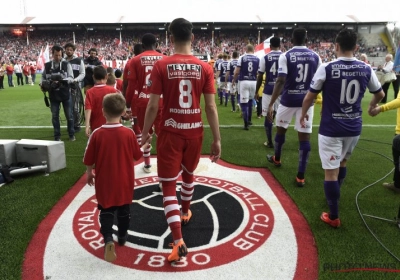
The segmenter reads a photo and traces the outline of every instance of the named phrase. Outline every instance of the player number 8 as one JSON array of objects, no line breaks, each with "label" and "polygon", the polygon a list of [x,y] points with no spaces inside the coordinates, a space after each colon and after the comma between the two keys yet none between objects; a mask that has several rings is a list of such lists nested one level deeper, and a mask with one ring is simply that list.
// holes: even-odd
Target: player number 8
[{"label": "player number 8", "polygon": [[179,97],[179,104],[181,107],[182,108],[191,108],[193,100],[192,99],[192,95],[191,93],[192,89],[192,85],[190,80],[181,80],[179,84],[179,90],[180,94]]}]

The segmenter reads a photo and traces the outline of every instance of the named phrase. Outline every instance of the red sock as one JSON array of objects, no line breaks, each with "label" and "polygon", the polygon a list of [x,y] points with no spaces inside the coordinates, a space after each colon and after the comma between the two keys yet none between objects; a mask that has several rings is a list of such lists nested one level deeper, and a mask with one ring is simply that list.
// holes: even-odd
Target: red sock
[{"label": "red sock", "polygon": [[176,195],[176,181],[162,181],[163,191],[163,198],[164,212],[169,226],[172,233],[173,240],[176,241],[182,239],[181,224],[180,211],[178,201]]}]

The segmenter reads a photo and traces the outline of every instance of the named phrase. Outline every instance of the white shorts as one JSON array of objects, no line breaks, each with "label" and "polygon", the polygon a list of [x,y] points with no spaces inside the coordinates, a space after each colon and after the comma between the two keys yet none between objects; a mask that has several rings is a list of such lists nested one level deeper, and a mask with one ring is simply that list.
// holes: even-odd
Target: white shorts
[{"label": "white shorts", "polygon": [[307,113],[309,117],[308,121],[306,121],[305,128],[301,126],[300,122],[300,118],[302,113],[302,108],[300,107],[288,107],[284,106],[281,104],[279,104],[276,115],[276,126],[282,127],[286,129],[287,129],[292,120],[293,116],[295,116],[295,122],[294,127],[298,132],[307,133],[312,133],[312,127],[314,111],[314,106],[310,107]]},{"label": "white shorts", "polygon": [[236,90],[236,83],[234,87],[232,86],[232,82],[227,82],[227,92],[228,92],[233,95],[235,94]]},{"label": "white shorts", "polygon": [[224,82],[221,82],[219,78],[218,77],[217,83],[217,87],[220,89],[222,89],[224,84]]},{"label": "white shorts", "polygon": [[249,81],[245,80],[239,82],[238,86],[240,97],[240,103],[247,103],[250,101],[248,100],[254,99],[255,95],[256,87],[256,81]]},{"label": "white shorts", "polygon": [[[268,112],[268,106],[269,106],[272,95],[264,94],[263,92],[262,99],[262,116],[267,116]],[[278,107],[280,103],[280,97],[281,99],[280,95],[275,102],[273,106],[273,110],[276,111],[277,111]]]},{"label": "white shorts", "polygon": [[348,137],[331,137],[325,136],[318,134],[318,138],[319,154],[321,161],[323,169],[336,169],[340,167],[340,162],[344,160],[344,159],[348,160],[350,157],[358,141],[360,136]]}]

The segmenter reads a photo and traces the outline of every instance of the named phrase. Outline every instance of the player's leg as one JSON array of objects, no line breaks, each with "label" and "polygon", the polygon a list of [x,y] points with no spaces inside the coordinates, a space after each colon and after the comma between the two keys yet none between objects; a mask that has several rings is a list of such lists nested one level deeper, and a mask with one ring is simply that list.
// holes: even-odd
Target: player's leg
[{"label": "player's leg", "polygon": [[[152,146],[148,145],[144,148],[143,155],[144,160],[143,171],[146,173],[150,173],[151,171],[150,157],[151,153],[151,147]],[[144,121],[145,117],[146,107],[138,107],[137,110],[137,118],[140,129],[141,132],[142,130],[144,125]],[[153,131],[149,131],[150,135],[152,132]]]},{"label": "player's leg", "polygon": [[400,192],[400,169],[399,171],[400,165],[400,134],[394,137],[392,144],[392,152],[394,167],[393,182],[388,183],[384,183],[383,186],[394,191],[399,192]]},{"label": "player's leg", "polygon": [[273,148],[272,135],[273,120],[271,120],[267,117],[268,113],[268,107],[271,99],[271,95],[263,94],[262,102],[262,111],[261,113],[264,118],[264,127],[266,135],[267,140],[268,141],[263,144],[268,147]]},{"label": "player's leg", "polygon": [[113,229],[112,229],[114,221],[114,211],[117,209],[114,207],[106,208],[103,208],[99,205],[98,207],[100,211],[99,221],[100,223],[100,231],[103,236],[104,240],[104,259],[109,262],[113,262],[116,258],[115,247],[113,240],[112,233],[113,235]]},{"label": "player's leg", "polygon": [[305,185],[305,173],[308,162],[309,155],[311,150],[310,140],[310,136],[312,132],[313,113],[314,109],[312,105],[307,112],[309,117],[305,124],[305,128],[300,125],[301,110],[300,106],[296,111],[296,119],[295,128],[298,132],[299,146],[299,161],[298,170],[297,174],[296,179],[297,186],[301,187]]},{"label": "player's leg", "polygon": [[242,113],[242,115],[244,123],[244,129],[247,130],[248,130],[249,122],[248,124],[249,114],[249,101],[251,101],[249,97],[249,89],[247,84],[246,81],[241,81],[239,85],[240,101],[240,105]]},{"label": "player's leg", "polygon": [[118,237],[118,243],[122,246],[126,243],[128,235],[128,231],[131,217],[130,212],[130,204],[124,204],[126,205],[119,206],[117,207]]},{"label": "player's leg", "polygon": [[325,171],[324,186],[324,191],[327,202],[329,209],[329,213],[325,212],[321,213],[321,220],[333,227],[340,227],[339,212],[339,207],[340,189],[338,180],[339,166],[340,166],[342,149],[343,142],[342,138],[327,137],[319,134],[318,139],[319,155],[322,163],[322,167]]},{"label": "player's leg", "polygon": [[181,163],[180,159],[183,157],[183,148],[185,144],[184,140],[169,132],[161,131],[157,141],[157,153],[158,165],[164,168],[158,168],[158,173],[159,179],[162,184],[163,199],[164,213],[168,224],[172,234],[173,242],[172,246],[173,248],[171,253],[168,257],[168,262],[176,261],[187,254],[187,248],[182,238],[181,225],[181,213],[179,207],[178,200],[176,196],[176,181],[182,172]]},{"label": "player's leg", "polygon": [[183,153],[182,166],[183,171],[182,174],[181,202],[181,218],[182,224],[187,224],[191,218],[192,214],[192,210],[189,210],[191,201],[193,196],[194,188],[194,171],[197,167],[200,157],[202,146],[202,137],[201,137],[189,140],[186,140],[186,146]]},{"label": "player's leg", "polygon": [[272,163],[277,167],[281,166],[281,154],[283,145],[285,142],[285,137],[287,129],[292,119],[295,112],[294,108],[288,107],[279,104],[277,111],[276,118],[276,124],[277,130],[274,141],[275,139],[274,155],[267,155],[267,160]]}]

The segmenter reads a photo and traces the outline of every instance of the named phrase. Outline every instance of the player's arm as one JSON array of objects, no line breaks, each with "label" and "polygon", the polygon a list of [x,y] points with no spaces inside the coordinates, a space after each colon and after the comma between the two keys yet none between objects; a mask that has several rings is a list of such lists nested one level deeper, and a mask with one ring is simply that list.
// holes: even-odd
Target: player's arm
[{"label": "player's arm", "polygon": [[141,146],[143,146],[148,140],[151,136],[149,134],[150,129],[152,126],[157,115],[158,111],[160,95],[150,93],[150,96],[148,104],[146,110],[144,124],[142,132],[142,137]]},{"label": "player's arm", "polygon": [[229,66],[227,72],[226,70],[225,79],[225,83],[227,83],[229,79],[230,73],[230,69]]},{"label": "player's arm", "polygon": [[236,83],[236,82],[238,78],[239,72],[240,74],[240,68],[241,68],[238,64],[235,69],[232,81],[232,84]]},{"label": "player's arm", "polygon": [[308,117],[307,112],[311,106],[312,106],[314,101],[318,94],[318,92],[313,92],[309,90],[303,100],[302,107],[302,113],[300,119],[300,123],[302,126],[302,128],[305,124],[305,119],[308,120],[309,116]]}]

